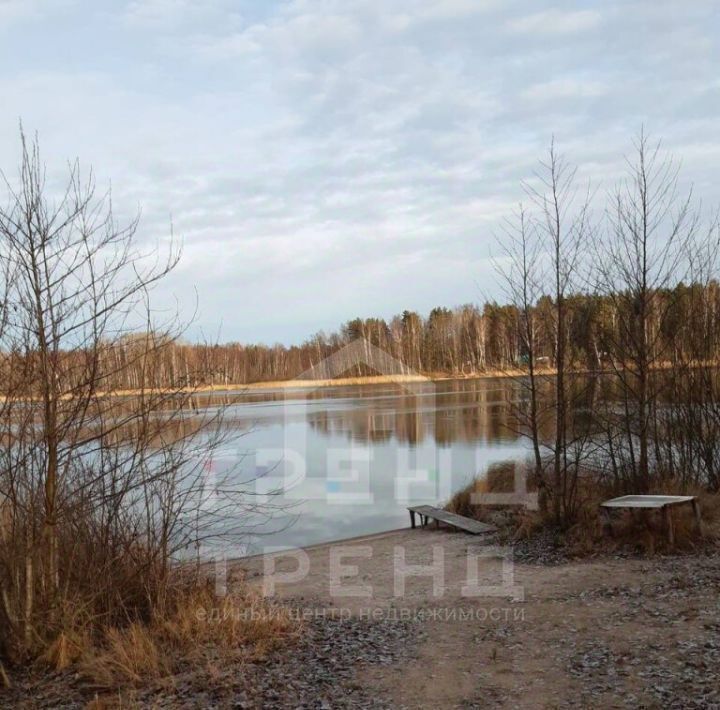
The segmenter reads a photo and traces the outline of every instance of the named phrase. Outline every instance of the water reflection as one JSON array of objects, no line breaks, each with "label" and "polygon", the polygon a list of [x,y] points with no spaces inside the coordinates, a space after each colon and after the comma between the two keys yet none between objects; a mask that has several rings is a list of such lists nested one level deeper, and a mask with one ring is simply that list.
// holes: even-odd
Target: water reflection
[{"label": "water reflection", "polygon": [[199,411],[211,407],[226,406],[228,419],[238,428],[265,426],[275,421],[286,421],[304,418],[308,426],[328,436],[343,436],[352,441],[368,443],[394,440],[416,446],[429,438],[441,446],[449,446],[456,442],[492,442],[517,440],[517,425],[509,403],[521,401],[527,392],[515,381],[501,378],[485,380],[451,380],[423,384],[326,387],[311,390],[297,389],[265,391],[215,392],[194,396],[192,406]]},{"label": "water reflection", "polygon": [[290,508],[276,515],[253,540],[253,552],[265,547],[301,546],[407,526],[407,505],[423,503],[439,504],[492,463],[526,455],[526,441],[519,435],[509,402],[521,402],[525,389],[512,380],[490,379],[395,385],[348,386],[329,388],[214,393],[198,395],[192,405],[199,412],[221,406],[227,407],[225,421],[239,434],[220,455],[228,465],[239,460],[245,476],[258,476],[257,493],[282,490],[272,501]]}]

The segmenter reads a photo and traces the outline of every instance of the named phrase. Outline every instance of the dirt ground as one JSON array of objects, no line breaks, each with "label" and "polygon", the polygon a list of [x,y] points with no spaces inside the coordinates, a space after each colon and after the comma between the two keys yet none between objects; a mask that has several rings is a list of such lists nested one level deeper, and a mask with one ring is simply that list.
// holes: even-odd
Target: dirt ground
[{"label": "dirt ground", "polygon": [[339,709],[506,708],[720,708],[720,552],[715,545],[689,555],[630,558],[618,555],[571,562],[546,543],[515,546],[511,564],[506,550],[494,548],[492,539],[426,528],[396,532],[234,563],[230,568],[229,586],[238,578],[267,588],[272,581],[279,603],[292,607],[303,618],[294,637],[268,656],[254,661],[208,656],[189,664],[173,676],[133,688],[96,692],[73,670],[52,674],[33,668],[15,675],[13,689],[0,693],[0,707],[87,709],[132,708],[217,708],[334,710]]},{"label": "dirt ground", "polygon": [[[708,707],[720,706],[720,555],[715,548],[696,555],[629,559],[610,557],[548,565],[506,562],[503,587],[503,563],[481,537],[430,529],[398,532],[307,549],[308,571],[300,578],[296,557],[255,558],[243,564],[248,579],[260,585],[274,567],[275,593],[304,609],[306,614],[360,617],[390,624],[401,618],[413,620],[418,629],[410,656],[390,665],[358,663],[355,682],[382,705],[398,708]],[[397,579],[402,563],[396,556],[404,556],[405,565],[436,565],[443,579],[426,576],[408,575],[402,590]],[[484,584],[492,588],[483,592],[476,587]]]}]

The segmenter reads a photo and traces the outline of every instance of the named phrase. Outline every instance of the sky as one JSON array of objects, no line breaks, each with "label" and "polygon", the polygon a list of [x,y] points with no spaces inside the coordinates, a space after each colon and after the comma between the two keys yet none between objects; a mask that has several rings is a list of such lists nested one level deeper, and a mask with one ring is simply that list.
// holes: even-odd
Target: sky
[{"label": "sky", "polygon": [[68,158],[93,166],[100,186],[112,184],[114,204],[120,215],[143,211],[137,239],[166,248],[171,223],[184,248],[181,264],[154,294],[160,307],[198,313],[188,335],[225,341],[297,343],[321,329],[332,330],[352,317],[389,316],[408,308],[425,314],[435,305],[453,306],[499,296],[492,260],[500,223],[523,197],[521,181],[531,176],[554,134],[558,147],[601,194],[618,180],[641,125],[682,160],[683,179],[707,205],[720,204],[720,2],[713,0],[615,0],[550,3],[533,0],[138,0],[127,2],[56,0],[0,0],[0,167],[12,174],[19,158],[18,123],[38,135],[49,176],[61,176]]}]

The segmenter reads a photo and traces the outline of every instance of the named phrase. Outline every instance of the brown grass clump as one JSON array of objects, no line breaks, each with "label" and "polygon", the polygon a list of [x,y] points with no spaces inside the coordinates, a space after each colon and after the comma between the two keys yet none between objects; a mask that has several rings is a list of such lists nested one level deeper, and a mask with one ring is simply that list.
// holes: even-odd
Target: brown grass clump
[{"label": "brown grass clump", "polygon": [[109,628],[105,633],[103,644],[100,648],[91,647],[86,653],[81,665],[82,674],[92,679],[97,685],[108,688],[126,684],[136,684],[146,679],[156,679],[170,674],[173,666],[172,658],[162,651],[152,628],[134,623],[124,629]]},{"label": "brown grass clump", "polygon": [[482,480],[476,478],[471,481],[462,489],[456,492],[444,507],[449,511],[456,514],[472,518],[477,517],[477,507],[471,504],[472,496],[478,492],[478,487]]},{"label": "brown grass clump", "polygon": [[180,588],[162,611],[157,612],[147,624],[135,622],[123,628],[108,628],[97,642],[85,650],[79,662],[80,672],[99,687],[112,688],[140,684],[148,679],[157,680],[176,673],[189,664],[206,661],[210,656],[249,660],[263,657],[296,633],[298,623],[287,608],[272,606],[256,592],[246,589],[239,589],[225,596],[217,596],[209,584]]},{"label": "brown grass clump", "polygon": [[221,597],[216,595],[209,584],[184,586],[176,590],[163,612],[159,612],[146,624],[135,622],[123,628],[108,628],[96,643],[85,649],[79,662],[80,672],[99,687],[112,688],[139,684],[148,680],[158,680],[176,673],[188,664],[205,661],[210,657],[233,657],[247,660],[261,658],[287,641],[297,630],[297,622],[286,608],[272,606],[257,592],[243,588]]},{"label": "brown grass clump", "polygon": [[65,670],[80,659],[89,645],[88,637],[73,631],[63,631],[59,635],[47,648],[44,653],[40,656],[40,660],[56,670],[61,671]]},{"label": "brown grass clump", "polygon": [[515,529],[512,537],[515,540],[529,539],[546,527],[547,521],[539,512],[521,509],[517,511],[514,516]]},{"label": "brown grass clump", "polygon": [[[462,489],[454,494],[445,506],[446,509],[457,514],[477,519],[484,520],[491,516],[493,512],[506,509],[506,506],[490,505],[478,505],[472,502],[485,493],[510,493],[514,491],[516,468],[525,464],[510,461],[491,464],[484,476],[476,476]],[[530,475],[524,477],[529,481]],[[523,510],[514,506],[515,510]]]},{"label": "brown grass clump", "polygon": [[162,633],[170,641],[183,649],[198,643],[215,644],[227,649],[252,647],[252,657],[259,657],[274,649],[296,628],[287,608],[271,606],[256,590],[245,589],[241,592],[217,598],[207,587],[182,596],[170,616],[162,622]]}]

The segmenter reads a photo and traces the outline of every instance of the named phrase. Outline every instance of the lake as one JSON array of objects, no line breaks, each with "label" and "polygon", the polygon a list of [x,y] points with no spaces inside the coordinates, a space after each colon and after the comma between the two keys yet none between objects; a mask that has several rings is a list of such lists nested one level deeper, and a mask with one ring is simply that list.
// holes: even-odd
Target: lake
[{"label": "lake", "polygon": [[[234,467],[242,472],[243,480],[256,479],[251,488],[263,509],[248,516],[246,531],[250,544],[246,555],[273,548],[297,547],[407,527],[409,523],[408,504],[441,504],[494,463],[526,456],[528,442],[516,433],[507,402],[521,395],[522,388],[509,379],[496,378],[415,383],[326,387],[312,389],[258,390],[207,396],[204,406],[211,406],[218,396],[226,398],[226,421],[238,435],[217,452],[211,465],[219,471]],[[203,396],[196,401],[203,407]],[[271,515],[263,508],[272,507]]]}]

